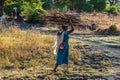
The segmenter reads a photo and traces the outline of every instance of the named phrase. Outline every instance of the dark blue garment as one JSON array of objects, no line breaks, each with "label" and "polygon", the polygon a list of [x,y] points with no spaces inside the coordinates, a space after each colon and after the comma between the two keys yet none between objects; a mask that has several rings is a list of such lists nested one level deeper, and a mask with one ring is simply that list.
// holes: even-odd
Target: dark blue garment
[{"label": "dark blue garment", "polygon": [[58,65],[67,64],[69,63],[69,35],[67,31],[64,31],[64,42],[65,48],[62,50],[58,50],[57,57],[57,63]]}]

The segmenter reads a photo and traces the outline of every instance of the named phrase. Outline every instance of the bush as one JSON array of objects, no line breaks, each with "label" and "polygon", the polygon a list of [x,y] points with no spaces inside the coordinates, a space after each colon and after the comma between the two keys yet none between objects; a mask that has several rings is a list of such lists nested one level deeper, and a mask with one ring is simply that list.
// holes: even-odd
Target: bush
[{"label": "bush", "polygon": [[32,3],[30,2],[24,2],[26,1],[22,2],[13,2],[15,3],[11,2],[10,4],[7,3],[4,9],[6,14],[7,15],[11,16],[12,15],[12,11],[14,7],[17,7],[18,9],[19,12],[20,10],[21,15],[25,17],[23,18],[27,18],[28,22],[32,22],[31,23],[41,20],[42,23],[44,21],[42,19],[38,19],[40,18],[38,12],[46,14],[48,12],[42,8],[44,7],[42,7],[44,3],[40,0],[35,0],[37,1]]},{"label": "bush", "polygon": [[27,20],[27,22],[32,23],[38,23],[39,21],[39,23],[44,25],[45,24],[46,24],[45,20],[41,17],[40,16],[38,13],[39,12],[32,12],[28,15]]},{"label": "bush", "polygon": [[90,3],[94,5],[94,9],[97,11],[103,11],[106,7],[106,1],[108,0],[90,0]]},{"label": "bush", "polygon": [[117,5],[112,5],[114,6],[108,6],[106,9],[107,12],[112,14],[116,14],[115,15],[119,13],[119,9]]},{"label": "bush", "polygon": [[91,3],[86,3],[84,8],[85,10],[83,11],[92,12],[94,9],[94,5],[90,4]]},{"label": "bush", "polygon": [[39,21],[43,22],[43,21],[40,17],[38,13],[38,12],[41,13],[45,13],[46,15],[47,11],[42,8],[43,2],[39,1],[37,3],[35,2],[36,3],[24,2],[21,6],[21,14],[26,17],[27,17],[27,21],[30,23],[38,22]]},{"label": "bush", "polygon": [[29,15],[30,11],[34,10],[30,7],[30,3],[29,2],[25,2],[23,3],[22,4],[20,8],[21,12],[21,13],[24,17],[25,16]]},{"label": "bush", "polygon": [[29,15],[29,13],[39,11],[37,12],[46,13],[48,12],[42,8],[43,3],[40,1],[37,3],[24,2],[21,6],[22,15]]},{"label": "bush", "polygon": [[13,3],[15,4],[10,4],[5,6],[4,9],[5,14],[11,16],[13,8],[16,7],[17,7],[18,10],[20,10],[20,5],[22,4],[18,3]]},{"label": "bush", "polygon": [[38,13],[37,12],[33,12],[29,14],[28,17],[27,21],[30,23],[38,22],[40,17]]},{"label": "bush", "polygon": [[60,5],[59,7],[60,11],[67,11],[68,10],[68,6],[66,5]]},{"label": "bush", "polygon": [[117,32],[117,26],[115,25],[111,25],[108,29],[108,34],[113,34]]}]

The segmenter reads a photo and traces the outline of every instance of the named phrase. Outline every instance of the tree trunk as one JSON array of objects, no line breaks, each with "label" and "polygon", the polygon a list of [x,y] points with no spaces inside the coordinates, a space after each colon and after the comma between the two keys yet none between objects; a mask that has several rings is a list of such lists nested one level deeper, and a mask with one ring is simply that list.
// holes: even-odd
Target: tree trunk
[{"label": "tree trunk", "polygon": [[4,15],[3,14],[4,8],[4,4],[5,0],[0,0],[0,16]]}]

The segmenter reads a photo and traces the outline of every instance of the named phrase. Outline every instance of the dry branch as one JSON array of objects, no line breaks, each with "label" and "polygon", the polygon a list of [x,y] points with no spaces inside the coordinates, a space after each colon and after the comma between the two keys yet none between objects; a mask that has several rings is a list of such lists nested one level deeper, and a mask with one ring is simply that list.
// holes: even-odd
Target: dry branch
[{"label": "dry branch", "polygon": [[80,23],[80,15],[76,13],[67,13],[57,12],[53,12],[55,13],[50,13],[45,15],[41,15],[42,18],[43,16],[44,21],[45,19],[47,23],[52,24],[65,25],[69,25],[70,24],[69,20],[71,19],[71,21],[72,21],[74,26],[81,24]]}]

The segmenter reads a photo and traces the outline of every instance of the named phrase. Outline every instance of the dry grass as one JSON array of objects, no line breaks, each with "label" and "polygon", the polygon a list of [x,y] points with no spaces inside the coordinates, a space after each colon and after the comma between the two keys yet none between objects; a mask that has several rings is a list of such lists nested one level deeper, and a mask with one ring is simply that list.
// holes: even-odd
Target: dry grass
[{"label": "dry grass", "polygon": [[[37,59],[41,58],[39,57],[44,57],[52,54],[52,50],[51,46],[53,46],[53,41],[54,37],[50,35],[48,35],[40,34],[29,31],[22,31],[15,27],[16,28],[11,28],[8,30],[2,31],[0,34],[0,45],[1,43],[0,50],[0,56],[1,54],[0,58],[2,62],[1,63],[1,67],[9,66],[11,65],[16,66],[16,64],[18,65],[24,66],[20,64],[22,63],[20,62],[27,60],[25,61],[29,61],[32,65],[32,62],[37,62],[35,61],[30,61],[36,59],[36,57],[38,57]],[[17,66],[19,67],[21,66]]]},{"label": "dry grass", "polygon": [[[26,75],[30,77],[35,78],[39,75],[45,73],[47,78],[49,76],[56,77],[54,76],[61,77],[66,77],[70,78],[71,76],[75,77],[75,75],[74,74],[91,76],[96,75],[104,75],[106,71],[108,73],[107,67],[111,64],[103,61],[105,57],[104,56],[102,53],[98,52],[91,52],[86,50],[86,48],[90,48],[90,46],[88,44],[87,46],[75,40],[71,39],[70,42],[70,61],[69,68],[70,73],[64,73],[64,71],[62,73],[63,68],[64,69],[64,65],[62,69],[61,68],[57,68],[62,72],[58,72],[56,75],[51,75],[49,74],[53,67],[54,67],[56,57],[57,56],[53,55],[53,48],[52,48],[54,40],[54,36],[52,35],[40,34],[42,33],[31,31],[27,31],[21,30],[15,27],[13,28],[8,29],[10,30],[4,30],[1,32],[0,33],[0,45],[1,43],[0,50],[0,67],[2,70],[0,71],[3,71],[6,75],[5,75],[1,72],[0,73],[3,76],[10,76],[9,78],[15,79],[16,76],[22,77],[22,75]],[[13,70],[15,72],[13,77],[13,73],[9,74],[10,70]],[[97,61],[95,60],[100,61],[97,63],[93,63]],[[80,62],[80,58],[84,60]],[[36,74],[36,76],[31,75],[33,74]],[[98,59],[96,58],[94,59],[97,55]],[[7,71],[4,72],[4,70],[9,70]],[[24,71],[26,72],[22,72],[22,70]],[[20,72],[21,74],[17,73]],[[85,56],[84,54],[85,52]],[[31,70],[31,74],[30,72]]]},{"label": "dry grass", "polygon": [[99,28],[102,29],[108,29],[109,27],[110,26],[114,24],[117,26],[117,30],[120,31],[120,22],[119,24],[120,20],[119,17],[120,19],[120,15],[116,16],[111,15],[109,16],[108,14],[104,13],[97,13],[93,14],[95,13],[89,14],[90,13],[86,13],[82,15],[81,14],[81,18],[82,22],[86,24],[97,23]]},{"label": "dry grass", "polygon": [[[1,43],[0,50],[0,60],[1,60],[0,64],[0,68],[2,68],[6,69],[10,67],[11,68],[28,68],[36,66],[45,66],[45,65],[49,66],[55,64],[55,55],[53,55],[53,50],[52,46],[54,45],[54,36],[52,35],[41,34],[41,33],[30,30],[27,31],[21,30],[20,29],[16,27],[12,27],[12,28],[5,30],[4,29],[1,33],[0,31],[0,45]],[[72,47],[73,47],[74,43],[73,45],[72,43],[76,41],[74,40],[70,40],[71,46]],[[73,49],[73,48],[71,50],[72,55],[73,54],[75,53]],[[74,56],[71,57],[74,58]]]}]

